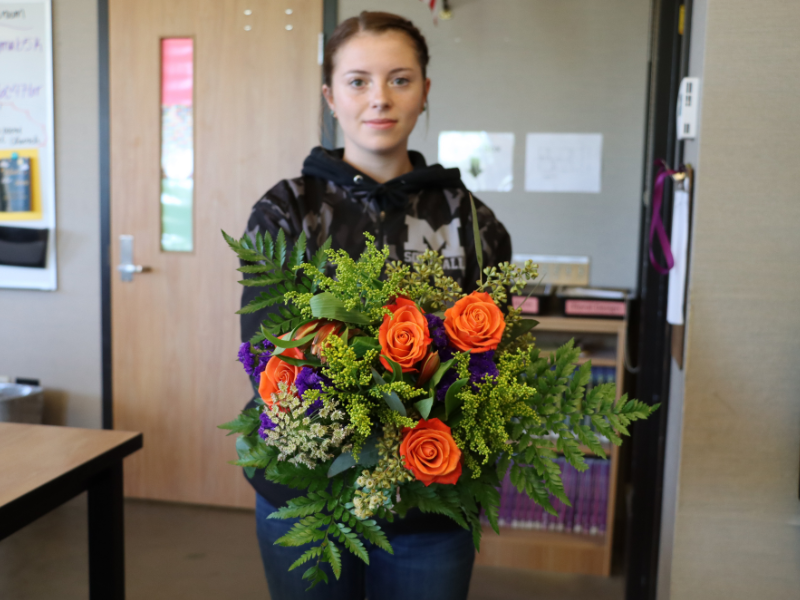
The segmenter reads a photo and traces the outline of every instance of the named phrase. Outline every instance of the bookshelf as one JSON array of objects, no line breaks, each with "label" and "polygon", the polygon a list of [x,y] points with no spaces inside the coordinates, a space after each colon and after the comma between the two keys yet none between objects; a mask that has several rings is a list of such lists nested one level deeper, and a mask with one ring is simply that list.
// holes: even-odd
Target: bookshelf
[{"label": "bookshelf", "polygon": [[[476,564],[557,572],[609,576],[611,571],[619,460],[618,447],[609,444],[604,446],[609,457],[609,476],[606,512],[606,532],[600,536],[548,530],[501,528],[499,536],[490,527],[485,525],[480,551],[476,557]],[[627,322],[623,320],[534,316],[540,323],[533,331],[544,354],[550,342],[554,347],[574,336],[577,344],[586,349],[579,360],[583,362],[591,360],[593,366],[614,367],[619,396],[623,383],[625,346]],[[591,455],[585,447],[584,452]]]}]

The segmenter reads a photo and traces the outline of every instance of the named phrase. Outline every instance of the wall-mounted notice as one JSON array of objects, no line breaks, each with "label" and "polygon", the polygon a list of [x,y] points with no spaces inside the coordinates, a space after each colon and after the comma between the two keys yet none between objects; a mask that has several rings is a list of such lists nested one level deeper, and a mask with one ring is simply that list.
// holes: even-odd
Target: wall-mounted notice
[{"label": "wall-mounted notice", "polygon": [[528,133],[526,141],[526,159],[525,190],[533,192],[560,192],[601,193],[602,153],[602,134],[546,133]]},{"label": "wall-mounted notice", "polygon": [[56,290],[54,148],[53,139],[53,98],[51,0],[19,0],[15,2],[0,2],[0,287]]},{"label": "wall-mounted notice", "polygon": [[483,191],[492,191],[507,192],[513,189],[513,167],[514,133],[496,133],[476,131],[444,131],[439,134],[438,147],[438,160],[445,167],[459,167],[462,179],[468,189],[476,192]]}]

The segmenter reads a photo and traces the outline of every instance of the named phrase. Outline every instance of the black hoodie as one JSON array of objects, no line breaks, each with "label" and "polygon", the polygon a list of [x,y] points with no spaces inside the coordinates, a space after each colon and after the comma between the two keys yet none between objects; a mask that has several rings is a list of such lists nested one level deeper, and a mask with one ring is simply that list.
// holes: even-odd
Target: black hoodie
[{"label": "black hoodie", "polygon": [[[330,151],[317,146],[304,161],[301,178],[280,181],[253,206],[246,232],[251,235],[264,230],[275,236],[279,228],[284,229],[288,241],[295,240],[303,230],[307,239],[306,259],[310,257],[328,237],[332,237],[332,248],[345,250],[352,256],[359,256],[365,249],[364,231],[371,233],[379,243],[389,247],[391,259],[411,263],[417,255],[429,248],[443,253],[445,273],[460,283],[467,293],[473,290],[480,275],[475,255],[470,198],[457,169],[446,169],[439,165],[427,166],[421,154],[410,150],[409,155],[413,168],[411,172],[381,184],[342,160],[343,149]],[[480,229],[485,267],[511,260],[511,243],[508,233],[489,208],[476,198],[475,202]],[[261,472],[257,472],[251,482],[256,491],[278,508],[302,493],[266,480]],[[402,531],[448,529],[457,525],[448,518],[433,516],[409,515],[401,527]],[[241,317],[242,341],[250,340],[270,309]],[[245,287],[242,298],[243,306],[264,290],[256,287]]]}]

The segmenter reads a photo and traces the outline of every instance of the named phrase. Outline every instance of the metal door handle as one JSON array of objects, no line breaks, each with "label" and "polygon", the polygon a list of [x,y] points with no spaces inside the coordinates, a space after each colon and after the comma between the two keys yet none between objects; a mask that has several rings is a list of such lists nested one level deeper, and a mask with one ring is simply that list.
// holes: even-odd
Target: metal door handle
[{"label": "metal door handle", "polygon": [[142,273],[151,271],[150,266],[145,266],[133,264],[133,236],[129,235],[120,235],[120,264],[116,267],[120,273],[122,282],[132,282],[134,273]]}]

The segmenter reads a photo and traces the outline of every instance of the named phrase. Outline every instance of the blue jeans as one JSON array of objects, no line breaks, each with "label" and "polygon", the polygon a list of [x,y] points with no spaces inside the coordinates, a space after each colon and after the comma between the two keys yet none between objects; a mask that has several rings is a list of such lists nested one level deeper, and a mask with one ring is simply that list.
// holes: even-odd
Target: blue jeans
[{"label": "blue jeans", "polygon": [[330,580],[328,584],[321,583],[309,592],[305,591],[310,583],[301,576],[311,563],[301,566],[290,572],[288,568],[310,545],[299,547],[275,546],[274,542],[291,528],[298,519],[266,519],[275,509],[261,494],[256,494],[257,535],[270,593],[272,600],[410,600],[466,600],[475,554],[471,533],[462,529],[453,531],[394,535],[389,539],[394,551],[394,556],[366,542],[370,566],[342,547],[342,576],[337,582],[328,565],[324,565]]}]

